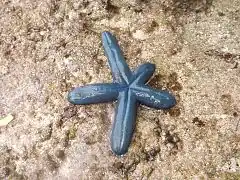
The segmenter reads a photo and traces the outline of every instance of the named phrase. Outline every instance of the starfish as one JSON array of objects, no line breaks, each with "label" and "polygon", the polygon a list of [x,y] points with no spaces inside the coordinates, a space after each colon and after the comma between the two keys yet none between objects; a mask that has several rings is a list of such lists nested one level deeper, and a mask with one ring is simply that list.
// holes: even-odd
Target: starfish
[{"label": "starfish", "polygon": [[139,104],[158,109],[167,109],[172,107],[177,103],[173,95],[166,91],[153,89],[146,84],[155,71],[155,65],[150,63],[145,63],[139,66],[136,70],[132,72],[126,63],[122,52],[115,37],[109,32],[102,32],[102,41],[105,53],[107,57],[112,73],[113,83],[105,83],[91,84],[73,89],[68,95],[68,99],[70,103],[80,105],[98,103],[103,103],[117,100],[115,115],[115,119],[113,125],[111,135],[111,148],[114,154],[121,155],[126,154],[131,142],[136,122],[137,108]]}]

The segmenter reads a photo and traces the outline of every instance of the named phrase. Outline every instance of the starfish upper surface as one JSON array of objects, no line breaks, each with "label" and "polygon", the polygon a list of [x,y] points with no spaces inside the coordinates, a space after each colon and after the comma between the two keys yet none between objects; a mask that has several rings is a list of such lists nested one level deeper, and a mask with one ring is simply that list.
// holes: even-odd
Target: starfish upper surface
[{"label": "starfish upper surface", "polygon": [[102,42],[112,73],[113,79],[113,83],[106,83],[92,84],[76,88],[71,91],[68,96],[68,100],[73,104],[81,105],[85,104],[102,103],[118,100],[115,113],[115,117],[112,129],[111,138],[111,150],[117,155],[122,155],[127,152],[134,132],[138,104],[141,104],[158,109],[167,109],[173,107],[176,103],[175,98],[168,91],[157,90],[152,88],[146,84],[155,71],[155,65],[150,63],[145,63],[139,66],[136,70],[132,72],[126,63],[120,48],[115,37],[109,32],[102,32]]}]

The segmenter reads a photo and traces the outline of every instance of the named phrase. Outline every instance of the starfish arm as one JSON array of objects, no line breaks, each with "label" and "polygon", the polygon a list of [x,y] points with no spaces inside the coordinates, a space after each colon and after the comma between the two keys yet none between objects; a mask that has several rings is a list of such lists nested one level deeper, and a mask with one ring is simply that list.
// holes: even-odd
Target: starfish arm
[{"label": "starfish arm", "polygon": [[119,92],[119,91],[122,87],[119,84],[115,83],[103,83],[101,84],[93,84],[75,88],[68,94],[68,101],[72,103],[73,104],[87,104],[100,103],[112,101],[116,100],[118,96]]},{"label": "starfish arm", "polygon": [[141,65],[134,71],[133,75],[132,80],[136,82],[133,82],[136,84],[141,83],[139,84],[144,84],[150,79],[154,72],[156,67],[154,64],[149,63],[145,63]]},{"label": "starfish arm", "polygon": [[103,32],[102,35],[102,41],[106,56],[107,56],[112,73],[113,78],[114,82],[121,83],[129,84],[130,80],[132,76],[132,73],[130,69],[124,59],[123,54],[115,37],[109,32]]},{"label": "starfish arm", "polygon": [[151,107],[158,109],[167,109],[173,107],[176,103],[176,101],[173,95],[172,96],[169,92],[160,90],[156,90],[146,85],[140,85],[133,89],[133,90],[136,96],[136,98],[140,103],[145,105]]},{"label": "starfish arm", "polygon": [[119,94],[118,103],[116,108],[114,124],[113,125],[111,136],[111,148],[113,152],[117,155],[122,155],[126,153],[131,142],[133,134],[135,127],[135,122],[137,110],[137,102],[135,96],[131,91],[127,90],[128,91],[124,91]]}]

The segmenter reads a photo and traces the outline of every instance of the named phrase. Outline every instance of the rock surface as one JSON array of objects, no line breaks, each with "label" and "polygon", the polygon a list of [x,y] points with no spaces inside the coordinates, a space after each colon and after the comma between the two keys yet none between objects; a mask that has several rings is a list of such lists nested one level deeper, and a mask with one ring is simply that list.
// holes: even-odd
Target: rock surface
[{"label": "rock surface", "polygon": [[[201,178],[234,179],[240,178],[240,78],[240,4],[238,0],[135,0],[130,2],[126,0],[4,0],[0,2],[0,117],[3,118],[11,114],[14,118],[7,126],[0,129],[0,179],[147,179],[182,179]],[[128,62],[132,69],[146,61],[157,64],[157,72],[149,83],[156,88],[168,89],[176,95],[178,102],[176,107],[167,111],[149,109],[143,106],[139,109],[135,136],[128,153],[120,158],[114,156],[110,150],[109,138],[114,110],[114,103],[84,106],[74,106],[69,104],[66,99],[67,92],[75,86],[99,82],[111,82],[111,76],[101,43],[100,34],[104,30],[112,31],[119,40]]]}]

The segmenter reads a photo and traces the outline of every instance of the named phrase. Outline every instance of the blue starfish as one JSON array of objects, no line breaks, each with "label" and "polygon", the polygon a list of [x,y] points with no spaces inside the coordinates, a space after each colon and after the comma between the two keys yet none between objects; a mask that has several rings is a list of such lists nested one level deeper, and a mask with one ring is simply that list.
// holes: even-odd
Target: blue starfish
[{"label": "blue starfish", "polygon": [[106,83],[92,84],[81,87],[78,87],[71,91],[68,96],[68,100],[73,104],[81,105],[85,104],[102,103],[118,100],[115,115],[115,119],[112,130],[111,137],[111,150],[117,155],[122,155],[126,153],[131,142],[131,141],[135,127],[135,120],[139,103],[151,107],[158,109],[167,109],[172,107],[176,104],[176,100],[171,94],[166,91],[156,90],[146,85],[147,82],[153,74],[155,70],[155,65],[150,63],[145,63],[141,65],[133,72],[129,68],[124,59],[123,55],[115,37],[109,32],[102,32],[102,40],[104,49],[107,56],[112,73],[113,79],[113,83]]}]

